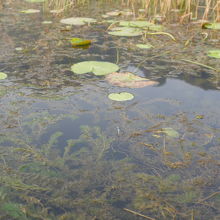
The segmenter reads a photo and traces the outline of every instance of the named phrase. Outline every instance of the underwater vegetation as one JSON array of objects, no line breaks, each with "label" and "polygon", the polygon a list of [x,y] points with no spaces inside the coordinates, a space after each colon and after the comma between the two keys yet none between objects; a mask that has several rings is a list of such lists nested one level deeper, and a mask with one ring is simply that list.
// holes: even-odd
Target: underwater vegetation
[{"label": "underwater vegetation", "polygon": [[[197,119],[190,120],[183,114],[165,118],[161,117],[150,124],[156,124],[145,129],[138,129],[134,126],[129,129],[121,128],[125,133],[112,134],[98,126],[80,126],[80,135],[75,138],[68,139],[63,143],[63,131],[57,131],[52,133],[47,141],[39,145],[35,135],[42,121],[37,119],[46,118],[44,114],[36,115],[32,113],[25,121],[21,122],[19,130],[13,136],[8,133],[1,134],[0,162],[1,170],[0,202],[1,219],[90,219],[94,218],[107,219],[135,219],[139,217],[154,219],[204,219],[209,218],[213,219],[220,214],[218,208],[220,204],[219,177],[219,163],[220,155],[218,149],[220,137],[218,130],[210,128]],[[48,123],[54,125],[53,117],[48,117]],[[64,119],[59,118],[55,124]],[[77,121],[77,117],[70,120]],[[46,131],[42,131],[40,138]],[[28,139],[24,138],[28,132]],[[207,148],[212,142],[212,147]]]},{"label": "underwater vegetation", "polygon": [[[220,218],[220,168],[220,140],[219,93],[220,85],[219,76],[220,64],[219,39],[218,6],[216,1],[122,1],[123,5],[131,6],[131,9],[110,10],[109,6],[97,14],[93,7],[89,12],[87,1],[29,0],[22,0],[17,3],[15,1],[1,11],[2,40],[0,44],[0,125],[0,220],[103,220],[134,220],[139,219],[162,220],[203,220]],[[174,19],[183,23],[189,20],[204,18],[213,18],[217,21],[200,24],[190,24],[184,27],[166,24],[169,19],[169,13],[178,15]]]}]

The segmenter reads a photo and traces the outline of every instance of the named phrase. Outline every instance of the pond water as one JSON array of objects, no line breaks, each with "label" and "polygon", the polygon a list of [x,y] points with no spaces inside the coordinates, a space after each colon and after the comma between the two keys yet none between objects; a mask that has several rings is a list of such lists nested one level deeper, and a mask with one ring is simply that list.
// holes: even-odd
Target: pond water
[{"label": "pond water", "polygon": [[[108,34],[109,25],[101,15],[115,9],[108,5],[91,4],[69,10],[67,13],[53,14],[49,12],[43,3],[30,3],[18,0],[7,4],[0,10],[0,27],[1,31],[0,52],[0,70],[9,76],[0,82],[0,120],[1,124],[0,135],[0,219],[61,220],[85,220],[92,219],[103,220],[165,219],[194,220],[220,219],[220,146],[220,73],[216,70],[220,69],[219,59],[207,57],[207,50],[220,48],[219,31],[204,30],[197,24],[186,25],[166,24],[163,31],[175,37],[176,41],[166,34],[148,34],[137,37],[121,37]],[[141,77],[156,81],[158,85],[141,88],[124,88],[110,84],[104,76],[96,76],[91,73],[78,75],[71,72],[71,65],[84,61],[105,61],[119,64],[120,72],[132,72]],[[99,22],[89,25],[67,27],[60,22],[61,18],[80,16],[96,18]],[[134,99],[123,102],[112,101],[107,96],[113,92],[128,92],[134,94]],[[92,40],[92,44],[87,48],[73,48],[67,39],[79,37]],[[28,14],[19,12],[30,8],[40,10],[40,13]],[[137,44],[149,43],[154,46],[150,49],[139,49]],[[120,16],[113,19],[130,20],[134,17]],[[216,71],[194,63],[195,62],[213,67]],[[52,21],[44,25],[43,21]]]}]

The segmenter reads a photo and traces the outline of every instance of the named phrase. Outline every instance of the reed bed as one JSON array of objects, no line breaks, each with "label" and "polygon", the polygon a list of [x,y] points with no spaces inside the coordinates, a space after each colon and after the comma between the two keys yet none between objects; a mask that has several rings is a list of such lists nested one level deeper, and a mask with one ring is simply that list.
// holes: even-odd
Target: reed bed
[{"label": "reed bed", "polygon": [[[156,16],[167,21],[171,21],[188,22],[194,20],[207,20],[220,21],[220,0],[99,0],[99,2],[113,3],[113,6],[119,3],[123,6],[130,7],[136,13],[137,17],[139,13],[139,9],[142,9],[142,15],[149,18],[156,17]],[[84,5],[94,0],[47,0],[46,4],[50,8],[64,10],[72,7],[78,5]]]}]

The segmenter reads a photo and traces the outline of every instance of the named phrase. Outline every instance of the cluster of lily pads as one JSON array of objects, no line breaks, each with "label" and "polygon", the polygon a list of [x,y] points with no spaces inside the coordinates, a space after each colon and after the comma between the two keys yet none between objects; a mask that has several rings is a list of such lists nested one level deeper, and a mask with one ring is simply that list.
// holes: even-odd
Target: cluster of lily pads
[{"label": "cluster of lily pads", "polygon": [[[148,80],[148,79],[137,76],[132,73],[128,72],[124,73],[118,73],[119,66],[113,63],[108,62],[94,61],[85,61],[72,65],[71,69],[75,74],[79,74],[92,73],[95,75],[100,76],[107,75],[106,80],[110,83],[116,86],[122,87],[133,88],[141,88],[145,86],[154,85],[158,82]],[[154,31],[167,34],[166,32],[163,32],[164,28],[162,25],[158,25],[144,20],[140,21],[123,21],[107,20],[107,22],[111,23],[108,34],[115,36],[132,37],[140,36],[149,31]],[[92,24],[97,22],[97,20],[93,18],[81,17],[71,17],[69,18],[65,18],[60,20],[61,23],[68,25],[73,25],[80,26],[88,24]],[[133,99],[135,97],[130,93],[122,92],[120,93],[113,93],[107,96],[109,99],[117,101],[124,101]],[[89,40],[78,38],[73,38],[69,40],[73,46],[83,46],[91,44],[91,40]],[[203,25],[203,28],[219,30],[220,28],[220,23],[208,23]],[[118,16],[126,13],[119,10],[107,13],[102,17],[107,18],[113,16]],[[220,50],[209,50],[207,55],[210,57],[220,58]],[[143,49],[149,49],[153,47],[151,44],[136,44],[137,47]],[[39,10],[33,9],[29,9],[20,12],[27,13],[34,13],[39,12]],[[43,2],[46,0],[24,0],[32,3]],[[51,22],[44,22],[48,24]]]},{"label": "cluster of lily pads", "polygon": [[[97,76],[106,76],[105,79],[110,83],[113,85],[121,87],[134,88],[140,88],[151,85],[156,85],[157,83],[156,81],[152,81],[135,75],[134,74],[129,72],[121,73],[115,72],[119,70],[119,66],[116,64],[108,62],[98,61],[83,61],[85,62],[81,62],[71,65],[71,69],[75,74],[79,74],[92,73]],[[126,92],[122,92],[120,93],[112,93],[108,95],[108,98],[115,101],[126,101],[134,99],[134,95],[130,93]]]}]

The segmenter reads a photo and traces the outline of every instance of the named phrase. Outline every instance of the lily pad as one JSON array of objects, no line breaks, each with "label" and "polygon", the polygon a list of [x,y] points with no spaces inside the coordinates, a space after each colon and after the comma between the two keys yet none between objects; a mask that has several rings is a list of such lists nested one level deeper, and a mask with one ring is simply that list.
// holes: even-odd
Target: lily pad
[{"label": "lily pad", "polygon": [[18,51],[22,51],[24,49],[21,47],[16,47],[15,50]]},{"label": "lily pad", "polygon": [[205,25],[204,23],[202,27],[205,29],[209,29],[220,30],[220,23],[205,23]]},{"label": "lily pad", "polygon": [[110,23],[110,24],[114,23],[118,23],[118,21],[117,20],[109,19],[107,20],[103,20],[103,22]]},{"label": "lily pad", "polygon": [[123,13],[121,11],[117,10],[109,12],[107,12],[106,15],[109,16],[119,16]]},{"label": "lily pad", "polygon": [[55,8],[54,10],[50,10],[50,13],[54,14],[58,14],[64,11],[62,10],[64,9],[58,9],[56,10]]},{"label": "lily pad", "polygon": [[151,44],[136,44],[137,47],[143,49],[149,49],[153,47]]},{"label": "lily pad", "polygon": [[72,18],[61,19],[61,21],[60,22],[64,24],[73,25],[80,25],[78,26],[83,25],[90,23],[95,23],[96,21],[97,20],[92,18],[78,17],[70,17]]},{"label": "lily pad", "polygon": [[163,128],[162,131],[162,133],[164,133],[168,136],[170,137],[177,138],[179,137],[179,133],[175,130],[173,128],[167,127],[168,128]]},{"label": "lily pad", "polygon": [[210,50],[209,49],[208,54],[209,57],[220,58],[220,50]]},{"label": "lily pad", "polygon": [[126,92],[122,92],[120,93],[112,93],[108,95],[108,98],[114,101],[125,101],[132,100],[134,97],[134,95],[130,93]]},{"label": "lily pad", "polygon": [[0,72],[0,80],[6,79],[7,78],[7,74],[3,73],[5,72]]},{"label": "lily pad", "polygon": [[87,40],[79,38],[72,38],[70,41],[73,47],[74,46],[83,46],[91,44],[91,40]]},{"label": "lily pad", "polygon": [[122,21],[118,24],[121,26],[128,27],[135,27],[139,28],[148,27],[155,24],[152,23],[147,21]]},{"label": "lily pad", "polygon": [[142,35],[142,31],[141,30],[136,28],[123,27],[119,27],[117,28],[113,28],[112,31],[108,32],[108,34],[116,36],[125,36],[129,37],[138,36]]},{"label": "lily pad", "polygon": [[33,9],[29,9],[20,11],[22,13],[28,14],[39,13],[40,11],[41,10]]},{"label": "lily pad", "polygon": [[106,80],[110,83],[116,86],[122,87],[135,88],[142,88],[146,86],[150,86],[158,84],[156,81],[152,81],[145,78],[140,77],[133,74],[133,73],[128,72],[120,73],[114,72],[106,76]]},{"label": "lily pad", "polygon": [[46,1],[44,0],[25,0],[26,2],[35,3],[41,3]]},{"label": "lily pad", "polygon": [[52,24],[52,21],[43,21],[42,24]]},{"label": "lily pad", "polygon": [[165,28],[161,25],[157,25],[147,21],[122,21],[118,24],[121,26],[128,27],[143,28],[147,28],[148,30],[155,31],[161,31]]},{"label": "lily pad", "polygon": [[83,62],[82,62],[75,64],[71,66],[71,71],[72,71],[77,74],[83,74],[91,72],[95,74],[96,75],[106,75],[113,72],[117,71],[119,69],[118,65],[114,64],[114,63],[99,61],[85,61]]},{"label": "lily pad", "polygon": [[154,24],[149,26],[148,25],[148,29],[152,31],[163,31],[164,30],[164,26],[160,25],[156,25]]}]

